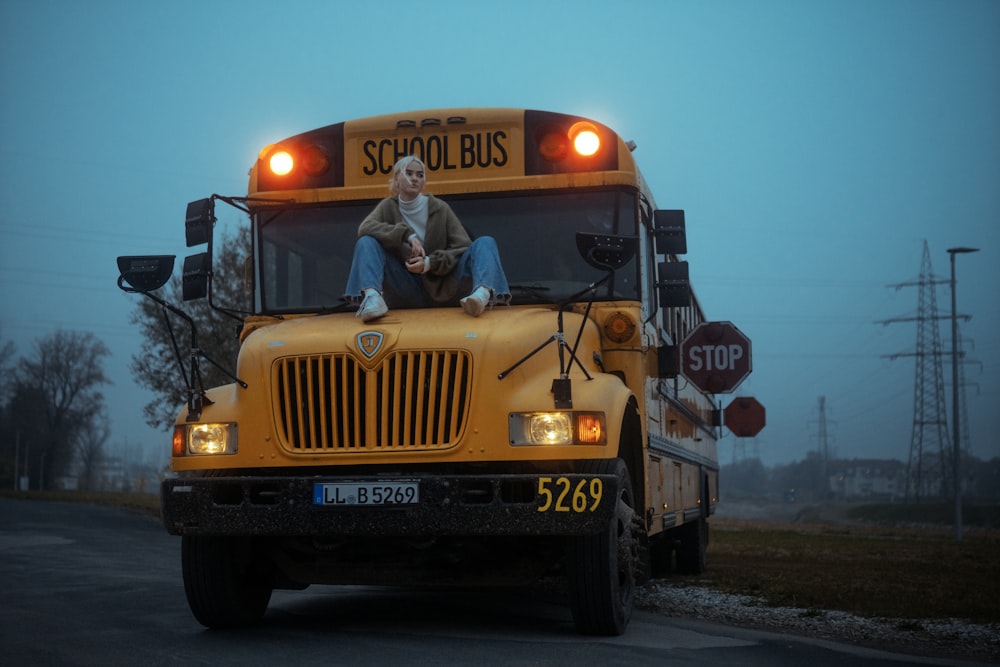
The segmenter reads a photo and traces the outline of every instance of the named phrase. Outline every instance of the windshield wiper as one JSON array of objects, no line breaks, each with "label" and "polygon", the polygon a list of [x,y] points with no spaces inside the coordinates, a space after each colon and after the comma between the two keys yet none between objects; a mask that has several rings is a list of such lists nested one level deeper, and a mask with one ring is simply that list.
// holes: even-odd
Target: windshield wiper
[{"label": "windshield wiper", "polygon": [[542,285],[536,283],[531,285],[523,285],[517,284],[509,286],[511,290],[518,290],[530,292],[544,292],[551,291],[550,287]]},{"label": "windshield wiper", "polygon": [[317,308],[316,313],[321,315],[339,312],[344,312],[357,307],[357,304],[354,304],[346,300],[342,300],[341,302],[335,305],[324,305]]}]

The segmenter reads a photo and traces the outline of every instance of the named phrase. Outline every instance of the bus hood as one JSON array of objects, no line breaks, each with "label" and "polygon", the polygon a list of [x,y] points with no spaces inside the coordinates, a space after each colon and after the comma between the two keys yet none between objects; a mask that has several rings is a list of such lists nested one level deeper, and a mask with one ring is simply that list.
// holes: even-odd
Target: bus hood
[{"label": "bus hood", "polygon": [[[388,356],[395,353],[446,350],[465,351],[473,358],[478,374],[488,374],[496,377],[543,373],[556,378],[562,369],[583,378],[580,366],[570,363],[570,352],[576,344],[583,319],[578,313],[568,312],[563,315],[563,333],[559,333],[558,313],[555,308],[543,306],[498,306],[473,319],[458,308],[391,310],[387,315],[373,322],[363,323],[352,314],[334,314],[285,320],[255,329],[246,338],[240,352],[239,373],[249,376],[264,371],[278,358],[349,353],[364,367],[375,368]],[[601,350],[598,326],[588,320],[575,356],[588,373],[600,372],[593,355]],[[561,350],[557,342],[563,338],[567,345]]]}]

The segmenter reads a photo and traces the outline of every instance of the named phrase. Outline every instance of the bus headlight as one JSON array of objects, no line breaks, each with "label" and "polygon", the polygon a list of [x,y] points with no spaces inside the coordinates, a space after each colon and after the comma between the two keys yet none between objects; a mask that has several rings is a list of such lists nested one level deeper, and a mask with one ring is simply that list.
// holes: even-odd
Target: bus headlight
[{"label": "bus headlight", "polygon": [[181,426],[175,428],[173,443],[173,456],[233,454],[237,453],[237,425],[230,423],[207,423]]},{"label": "bus headlight", "polygon": [[607,442],[604,413],[594,412],[532,412],[530,413],[511,413],[509,417],[509,441],[511,445],[519,446],[528,445],[605,445]]}]

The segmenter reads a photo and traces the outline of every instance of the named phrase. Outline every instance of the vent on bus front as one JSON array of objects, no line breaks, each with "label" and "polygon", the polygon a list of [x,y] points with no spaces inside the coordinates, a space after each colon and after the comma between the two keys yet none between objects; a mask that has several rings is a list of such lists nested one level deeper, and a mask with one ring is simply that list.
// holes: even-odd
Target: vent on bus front
[{"label": "vent on bus front", "polygon": [[273,367],[272,381],[274,408],[279,436],[283,446],[292,452],[331,453],[438,450],[450,448],[458,442],[466,426],[472,370],[470,355],[462,351],[408,352],[400,351],[388,356],[375,369],[367,369],[349,354],[312,355],[278,360]]}]

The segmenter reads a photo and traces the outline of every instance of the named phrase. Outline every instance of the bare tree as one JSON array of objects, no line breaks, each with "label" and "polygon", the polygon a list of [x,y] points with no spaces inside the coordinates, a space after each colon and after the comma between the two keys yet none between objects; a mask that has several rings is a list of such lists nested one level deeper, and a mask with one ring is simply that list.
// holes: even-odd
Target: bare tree
[{"label": "bare tree", "polygon": [[0,448],[0,477],[4,482],[16,480],[22,469],[20,458],[21,454],[21,437],[16,428],[12,423],[12,413],[8,401],[14,385],[13,376],[10,370],[15,352],[15,346],[11,341],[0,342],[0,443],[15,443],[13,448],[4,447]]},{"label": "bare tree", "polygon": [[15,345],[10,341],[0,343],[0,404],[4,403],[9,395],[13,387],[12,374],[10,371],[16,350]]},{"label": "bare tree", "polygon": [[[150,299],[137,297],[136,305],[131,318],[132,323],[139,325],[143,338],[141,352],[131,358],[130,367],[135,383],[151,390],[156,396],[143,410],[146,423],[154,428],[167,429],[172,425],[179,409],[187,400],[184,375],[190,343],[188,323],[161,307]],[[159,295],[164,301],[180,307],[193,318],[198,328],[198,345],[211,358],[230,371],[234,370],[239,347],[239,322],[212,309],[206,299],[182,303],[181,278],[174,276]],[[243,228],[237,235],[224,237],[216,246],[213,267],[213,301],[237,310],[248,309],[248,292],[244,287],[244,263],[250,252],[250,230]],[[232,380],[211,364],[201,364],[202,378],[205,387],[219,386]]]},{"label": "bare tree", "polygon": [[99,490],[98,477],[100,466],[105,457],[104,447],[110,435],[110,423],[105,410],[93,414],[86,424],[82,425],[75,435],[74,440],[77,463],[77,469],[79,489],[84,491]]},{"label": "bare tree", "polygon": [[30,435],[30,443],[39,463],[40,486],[69,470],[73,455],[72,443],[78,432],[97,414],[103,412],[104,398],[99,389],[101,385],[110,383],[103,370],[103,359],[111,353],[104,344],[91,333],[59,330],[35,343],[34,356],[20,359],[15,369],[15,386],[12,400],[19,429]]}]

